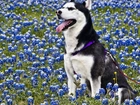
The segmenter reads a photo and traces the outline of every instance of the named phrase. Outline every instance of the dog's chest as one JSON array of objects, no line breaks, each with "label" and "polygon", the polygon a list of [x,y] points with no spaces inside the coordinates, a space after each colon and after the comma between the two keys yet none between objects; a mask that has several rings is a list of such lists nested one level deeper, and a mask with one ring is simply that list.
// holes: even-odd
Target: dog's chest
[{"label": "dog's chest", "polygon": [[78,50],[82,48],[83,46],[83,44],[82,44],[77,48],[78,41],[77,36],[78,36],[81,29],[77,28],[75,28],[71,30],[70,29],[66,31],[64,31],[65,43],[66,44],[65,47],[67,53],[72,53],[76,51],[74,50]]},{"label": "dog's chest", "polygon": [[92,56],[76,55],[74,56],[70,56],[70,61],[75,72],[85,78],[86,78],[91,76],[91,72],[90,74],[92,68],[94,64],[94,57]]},{"label": "dog's chest", "polygon": [[67,53],[71,53],[74,52],[75,48],[77,44],[77,40],[76,39],[68,38],[70,39],[65,41],[66,43],[66,44],[65,48]]}]

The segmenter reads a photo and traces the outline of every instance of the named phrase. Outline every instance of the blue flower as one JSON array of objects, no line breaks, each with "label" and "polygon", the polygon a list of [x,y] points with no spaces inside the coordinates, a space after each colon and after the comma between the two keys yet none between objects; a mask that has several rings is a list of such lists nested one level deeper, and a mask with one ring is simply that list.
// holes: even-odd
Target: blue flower
[{"label": "blue flower", "polygon": [[119,88],[117,83],[115,84],[114,85],[112,88],[113,91],[116,92],[118,91],[118,87]]},{"label": "blue flower", "polygon": [[107,98],[103,98],[102,103],[102,105],[108,105],[109,103]]},{"label": "blue flower", "polygon": [[59,89],[57,93],[61,98],[64,94],[64,90],[63,89]]},{"label": "blue flower", "polygon": [[34,100],[33,97],[29,96],[27,100],[28,105],[33,105],[34,104]]},{"label": "blue flower", "polygon": [[109,82],[106,87],[107,90],[111,90],[112,88],[112,83]]},{"label": "blue flower", "polygon": [[100,94],[98,93],[95,94],[95,99],[99,100],[100,98]]},{"label": "blue flower", "polygon": [[101,95],[105,95],[105,89],[104,88],[100,88],[99,91],[100,96]]},{"label": "blue flower", "polygon": [[7,105],[13,105],[13,100],[9,98],[7,101]]},{"label": "blue flower", "polygon": [[135,99],[136,105],[139,105],[140,103],[140,97],[138,95]]},{"label": "blue flower", "polygon": [[130,100],[129,99],[125,99],[124,104],[126,105],[130,105]]}]

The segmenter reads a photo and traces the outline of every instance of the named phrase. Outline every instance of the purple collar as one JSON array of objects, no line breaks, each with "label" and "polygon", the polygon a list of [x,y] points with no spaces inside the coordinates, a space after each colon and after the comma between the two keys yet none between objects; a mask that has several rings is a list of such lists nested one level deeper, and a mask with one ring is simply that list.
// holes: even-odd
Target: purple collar
[{"label": "purple collar", "polygon": [[72,53],[73,57],[75,55],[86,48],[95,43],[95,41],[91,41],[86,44],[85,45],[82,49],[79,50]]}]

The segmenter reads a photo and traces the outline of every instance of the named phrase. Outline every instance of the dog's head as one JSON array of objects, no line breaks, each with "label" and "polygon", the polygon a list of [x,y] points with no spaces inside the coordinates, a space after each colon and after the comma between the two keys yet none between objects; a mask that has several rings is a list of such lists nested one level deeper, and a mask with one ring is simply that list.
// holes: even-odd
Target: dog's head
[{"label": "dog's head", "polygon": [[85,22],[86,22],[87,18],[88,16],[89,18],[89,11],[87,11],[91,9],[91,0],[88,0],[82,3],[75,3],[74,0],[71,0],[71,1],[65,4],[61,9],[57,10],[57,12],[56,13],[59,19],[63,19],[65,21],[61,23],[56,29],[57,32],[59,32],[67,30],[75,27],[79,25],[80,23]]}]

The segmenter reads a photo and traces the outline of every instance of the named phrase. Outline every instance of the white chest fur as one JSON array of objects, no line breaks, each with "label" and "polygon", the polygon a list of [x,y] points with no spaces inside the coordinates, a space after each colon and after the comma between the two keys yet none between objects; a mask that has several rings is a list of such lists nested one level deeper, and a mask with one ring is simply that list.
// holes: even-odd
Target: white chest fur
[{"label": "white chest fur", "polygon": [[89,79],[91,76],[91,71],[92,67],[94,64],[94,57],[92,56],[90,56],[78,55],[80,54],[74,56],[70,56],[70,61],[75,72],[80,75],[84,78]]},{"label": "white chest fur", "polygon": [[71,33],[70,35],[68,31],[66,31],[65,33],[64,31],[65,41],[66,44],[65,47],[67,53],[73,53],[75,49],[78,42],[78,41],[74,35],[75,34],[71,32]]},{"label": "white chest fur", "polygon": [[73,29],[73,28],[66,31],[64,31],[65,41],[66,45],[65,46],[66,52],[70,54],[71,53],[75,52],[76,50],[80,50],[84,45],[83,44],[81,45],[77,48],[76,49],[78,42],[77,36],[79,35],[80,31],[83,27],[81,27],[77,28]]}]

